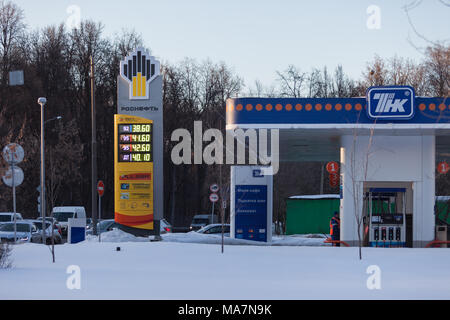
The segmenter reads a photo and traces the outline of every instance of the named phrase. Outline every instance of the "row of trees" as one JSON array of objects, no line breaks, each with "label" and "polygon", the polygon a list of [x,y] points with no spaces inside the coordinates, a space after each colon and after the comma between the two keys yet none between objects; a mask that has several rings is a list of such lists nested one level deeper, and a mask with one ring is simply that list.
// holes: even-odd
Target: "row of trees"
[{"label": "row of trees", "polygon": [[315,98],[320,97],[325,98],[365,96],[366,89],[371,86],[396,85],[409,85],[415,88],[416,94],[420,96],[432,96],[445,97],[449,95],[450,63],[450,51],[448,46],[437,44],[432,47],[428,47],[425,51],[423,62],[416,62],[412,59],[395,56],[385,59],[375,54],[374,59],[367,63],[365,70],[363,70],[361,79],[353,80],[344,73],[342,66],[338,66],[331,74],[326,67],[322,69],[314,68],[307,73],[294,65],[290,65],[283,71],[278,71],[275,83],[267,87],[257,80],[248,90],[249,96],[264,97],[306,97]]},{"label": "row of trees", "polygon": [[[63,119],[46,122],[46,179],[49,210],[54,205],[83,205],[90,209],[90,133],[90,56],[93,56],[96,72],[96,92],[98,164],[98,175],[106,184],[103,217],[113,217],[113,116],[117,109],[116,98],[119,61],[137,46],[144,46],[142,38],[133,31],[123,31],[111,39],[102,35],[103,25],[90,21],[83,21],[77,29],[68,30],[62,25],[31,31],[25,25],[22,9],[10,2],[0,2],[0,147],[12,141],[21,144],[26,152],[26,160],[20,165],[25,173],[25,181],[18,189],[18,209],[27,217],[36,216],[39,179],[40,110],[36,101],[39,96],[47,96],[48,102],[45,112],[46,120],[62,115]],[[273,85],[265,87],[259,81],[249,87],[226,63],[202,62],[186,59],[178,63],[162,63],[164,119],[164,173],[165,217],[177,226],[187,225],[194,214],[209,212],[208,187],[213,181],[221,185],[222,197],[226,199],[229,186],[229,165],[174,165],[170,159],[172,147],[171,134],[176,128],[185,128],[193,134],[193,121],[202,121],[204,130],[215,127],[225,132],[225,102],[227,98],[241,95],[287,97],[340,97],[363,96],[367,87],[371,85],[406,84],[414,86],[418,95],[447,96],[449,91],[449,47],[435,46],[428,50],[421,63],[397,57],[389,59],[376,58],[368,64],[359,80],[349,78],[340,66],[330,73],[326,68],[304,72],[292,65],[277,73]],[[293,194],[334,193],[325,181],[322,191],[320,185],[322,163],[311,162],[301,164],[282,164],[275,178],[274,212],[278,220],[284,221],[284,199]],[[1,183],[0,188],[0,211],[6,211],[11,209],[11,191]],[[8,75],[10,70],[24,70],[25,82],[23,86],[8,86]],[[441,193],[450,193],[450,184],[443,183]]]}]

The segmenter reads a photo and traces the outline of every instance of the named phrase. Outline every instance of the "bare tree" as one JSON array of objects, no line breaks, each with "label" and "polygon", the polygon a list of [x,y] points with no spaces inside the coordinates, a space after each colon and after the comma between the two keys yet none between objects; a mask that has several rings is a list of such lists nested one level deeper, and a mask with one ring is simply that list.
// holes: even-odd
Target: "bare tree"
[{"label": "bare tree", "polygon": [[298,98],[302,96],[302,89],[306,80],[306,74],[298,68],[293,65],[289,65],[287,69],[282,72],[278,71],[276,72],[278,77],[277,80],[280,84],[280,95],[284,97],[289,97]]},{"label": "bare tree", "polygon": [[436,45],[437,46],[427,48],[426,53],[425,60],[426,78],[429,84],[431,93],[433,95],[443,97],[448,97],[450,93],[450,46]]},{"label": "bare tree", "polygon": [[18,42],[21,36],[23,35],[25,28],[23,12],[17,5],[9,1],[0,1],[0,55],[2,68],[1,83],[4,87],[7,82],[7,77],[11,63],[11,55],[14,47]]},{"label": "bare tree", "polygon": [[364,182],[368,180],[369,159],[372,152],[372,147],[374,131],[376,123],[376,121],[370,130],[367,147],[365,151],[362,154],[357,150],[359,137],[357,128],[353,129],[352,147],[350,151],[350,163],[349,168],[346,168],[346,173],[349,179],[350,177],[351,188],[346,189],[351,192],[353,203],[353,213],[357,227],[357,231],[359,252],[359,258],[361,261],[362,257],[363,235],[362,236],[364,217],[365,215],[363,203],[364,199],[364,185],[360,185]]},{"label": "bare tree", "polygon": [[11,267],[12,265],[12,263],[10,259],[11,253],[12,250],[10,245],[6,243],[0,243],[0,269],[6,269]]}]

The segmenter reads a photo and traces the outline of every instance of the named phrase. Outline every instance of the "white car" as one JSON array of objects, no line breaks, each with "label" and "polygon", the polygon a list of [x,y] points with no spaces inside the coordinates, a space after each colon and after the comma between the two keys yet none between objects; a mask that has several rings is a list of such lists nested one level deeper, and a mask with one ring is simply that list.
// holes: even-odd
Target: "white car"
[{"label": "white car", "polygon": [[[7,222],[13,222],[14,220],[14,213],[12,212],[0,212],[0,224]],[[16,213],[16,221],[23,220],[22,216],[20,213]]]},{"label": "white car", "polygon": [[[25,221],[16,222],[16,241],[21,243],[28,242],[39,242],[41,236],[36,227],[32,222]],[[0,242],[14,242],[14,222],[7,222],[0,225]]]},{"label": "white car", "polygon": [[[41,243],[43,242],[42,229],[42,219],[38,220],[24,220],[33,223],[36,227],[39,237],[35,236],[35,240],[39,240],[40,244]],[[56,244],[60,244],[63,242],[62,239],[62,232],[60,227],[56,224],[54,224],[54,228],[53,232],[54,242]],[[47,220],[45,224],[45,230],[46,244],[51,244],[52,232],[51,226],[51,222],[46,219]]]},{"label": "white car", "polygon": [[71,218],[86,218],[86,215],[85,208],[80,206],[64,206],[60,207],[54,207],[52,211],[52,213],[53,217],[57,220],[61,227],[62,231],[62,235],[65,237],[67,236],[68,224],[68,219]]},{"label": "white car", "polygon": [[[206,234],[219,234],[219,236],[222,232],[222,224],[210,224],[196,231],[197,233]],[[230,224],[224,224],[224,235],[228,237],[230,236]]]}]

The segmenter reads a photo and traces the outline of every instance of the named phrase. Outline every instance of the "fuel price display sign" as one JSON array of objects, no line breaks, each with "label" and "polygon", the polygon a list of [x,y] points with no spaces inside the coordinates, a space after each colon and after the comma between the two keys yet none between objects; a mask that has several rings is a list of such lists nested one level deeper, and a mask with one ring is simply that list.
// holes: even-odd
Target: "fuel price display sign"
[{"label": "fuel price display sign", "polygon": [[119,124],[118,132],[119,130],[119,157],[118,162],[152,162],[152,124]]},{"label": "fuel price display sign", "polygon": [[133,228],[153,230],[154,210],[153,187],[154,183],[153,178],[153,121],[136,116],[116,114],[115,117],[115,208],[115,221],[120,224]]}]

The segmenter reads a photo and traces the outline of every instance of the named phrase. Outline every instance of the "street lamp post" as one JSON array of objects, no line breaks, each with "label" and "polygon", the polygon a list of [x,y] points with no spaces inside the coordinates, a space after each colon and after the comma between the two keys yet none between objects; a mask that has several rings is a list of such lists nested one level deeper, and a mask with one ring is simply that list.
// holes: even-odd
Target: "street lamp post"
[{"label": "street lamp post", "polygon": [[47,101],[45,97],[40,97],[38,100],[38,104],[40,104],[41,108],[41,164],[41,175],[40,179],[41,189],[41,202],[42,228],[43,232],[42,233],[43,240],[43,244],[46,244],[45,225],[45,213],[46,209],[45,198],[45,165],[44,142],[44,107]]}]

